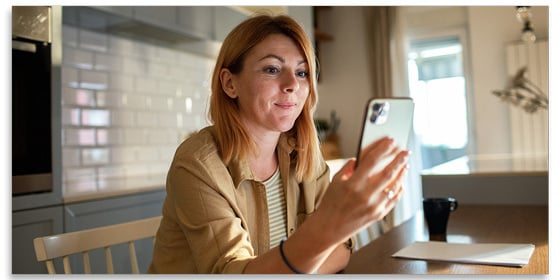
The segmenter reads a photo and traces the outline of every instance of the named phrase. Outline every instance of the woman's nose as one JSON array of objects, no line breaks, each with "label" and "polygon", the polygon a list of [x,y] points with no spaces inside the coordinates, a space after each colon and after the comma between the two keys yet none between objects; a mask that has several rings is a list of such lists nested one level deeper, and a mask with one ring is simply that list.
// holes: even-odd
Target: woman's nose
[{"label": "woman's nose", "polygon": [[291,72],[286,71],[283,78],[283,84],[282,86],[283,92],[287,93],[291,93],[295,92],[299,89],[300,85],[298,80],[296,74]]}]

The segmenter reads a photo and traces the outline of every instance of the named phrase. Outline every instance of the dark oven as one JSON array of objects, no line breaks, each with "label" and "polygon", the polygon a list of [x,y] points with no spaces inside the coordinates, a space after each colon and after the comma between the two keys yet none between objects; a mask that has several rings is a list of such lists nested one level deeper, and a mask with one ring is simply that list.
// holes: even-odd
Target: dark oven
[{"label": "dark oven", "polygon": [[52,166],[51,89],[51,7],[12,6],[12,13],[12,196],[33,193],[52,191]]}]

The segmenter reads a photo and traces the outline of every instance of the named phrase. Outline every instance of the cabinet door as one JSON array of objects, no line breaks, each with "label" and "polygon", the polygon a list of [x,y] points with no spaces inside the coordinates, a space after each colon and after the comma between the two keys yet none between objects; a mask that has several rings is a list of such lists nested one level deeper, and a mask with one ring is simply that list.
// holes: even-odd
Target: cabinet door
[{"label": "cabinet door", "polygon": [[196,36],[203,38],[209,39],[213,38],[214,26],[214,14],[213,7],[193,6],[187,6],[183,7],[177,7],[178,11],[178,25],[184,32],[191,33]]},{"label": "cabinet door", "polygon": [[[45,264],[37,261],[33,244],[33,238],[63,233],[63,211],[62,206],[49,207],[38,209],[13,212],[12,215],[12,274],[44,274],[48,273]],[[55,265],[56,270],[62,272],[62,264],[59,260]]]},{"label": "cabinet door", "polygon": [[152,24],[157,26],[174,30],[177,28],[177,11],[176,7],[170,6],[134,6],[134,18],[140,21]]},{"label": "cabinet door", "polygon": [[133,16],[133,7],[129,6],[89,6],[92,8],[100,10],[125,17],[126,18],[132,18]]},{"label": "cabinet door", "polygon": [[[161,215],[162,207],[165,196],[165,191],[152,192],[86,202],[70,204],[64,207],[65,228],[65,232],[69,232],[131,221]],[[124,273],[131,273],[128,249],[127,244],[121,244],[111,248],[115,273],[119,274]],[[153,245],[151,239],[145,239],[135,242],[137,259],[141,274],[145,273],[152,259]],[[104,253],[102,249],[94,250],[90,253],[90,260],[92,268],[92,273],[106,273]],[[73,273],[83,273],[82,261],[80,256],[72,256],[70,259]]]},{"label": "cabinet door", "polygon": [[215,35],[214,39],[218,41],[223,41],[232,29],[240,23],[247,18],[247,16],[228,7],[215,7],[215,28],[214,35]]}]

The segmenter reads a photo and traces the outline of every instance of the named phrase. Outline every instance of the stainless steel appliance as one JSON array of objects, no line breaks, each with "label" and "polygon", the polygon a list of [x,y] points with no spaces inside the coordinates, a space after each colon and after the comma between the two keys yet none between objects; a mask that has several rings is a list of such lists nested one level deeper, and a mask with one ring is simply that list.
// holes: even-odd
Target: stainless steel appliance
[{"label": "stainless steel appliance", "polygon": [[52,115],[51,98],[52,94],[51,65],[52,19],[50,7],[21,6],[12,6],[12,13],[12,196],[25,194],[51,191],[53,186],[52,177],[52,134],[51,121]]}]

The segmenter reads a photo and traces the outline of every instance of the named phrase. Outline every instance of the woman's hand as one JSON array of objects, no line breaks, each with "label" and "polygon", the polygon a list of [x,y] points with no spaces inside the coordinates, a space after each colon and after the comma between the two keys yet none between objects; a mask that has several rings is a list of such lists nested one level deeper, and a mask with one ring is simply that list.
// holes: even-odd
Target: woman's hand
[{"label": "woman's hand", "polygon": [[[343,242],[353,235],[372,223],[381,219],[393,208],[403,192],[402,182],[405,177],[409,152],[398,148],[393,140],[389,138],[383,138],[366,147],[361,153],[360,164],[356,168],[354,159],[348,161],[344,166],[334,177],[319,207],[314,214],[308,221],[316,224],[319,233],[318,237],[327,244],[335,244]],[[388,158],[394,158],[385,166],[380,166]]]}]

